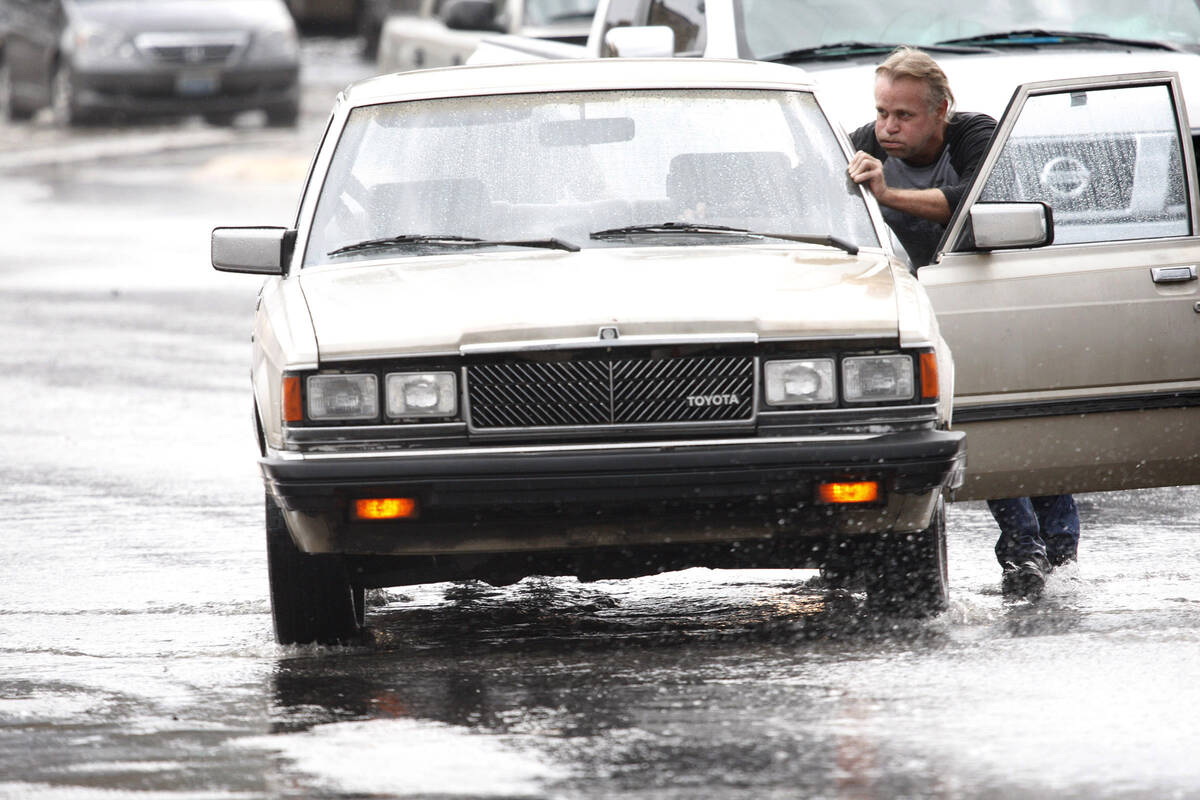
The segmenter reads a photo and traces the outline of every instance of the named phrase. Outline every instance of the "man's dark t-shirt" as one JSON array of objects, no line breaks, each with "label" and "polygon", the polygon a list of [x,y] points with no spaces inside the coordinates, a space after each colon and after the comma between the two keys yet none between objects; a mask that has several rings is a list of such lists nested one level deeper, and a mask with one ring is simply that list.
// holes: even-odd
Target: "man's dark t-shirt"
[{"label": "man's dark t-shirt", "polygon": [[[996,122],[991,116],[975,113],[955,113],[947,126],[943,151],[931,165],[913,166],[901,159],[890,159],[879,143],[872,123],[853,131],[850,136],[853,146],[877,158],[883,163],[884,177],[889,187],[912,189],[940,188],[952,211],[956,209],[987,150]],[[930,263],[944,232],[944,225],[880,205],[883,216],[909,254],[915,268]]]}]

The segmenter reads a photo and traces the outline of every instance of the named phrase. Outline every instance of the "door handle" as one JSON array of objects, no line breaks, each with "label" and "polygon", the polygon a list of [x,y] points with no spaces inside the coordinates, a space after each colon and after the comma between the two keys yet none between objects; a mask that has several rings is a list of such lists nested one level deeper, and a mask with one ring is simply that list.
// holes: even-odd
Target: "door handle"
[{"label": "door handle", "polygon": [[1197,280],[1198,278],[1196,265],[1189,265],[1187,266],[1163,267],[1155,267],[1151,268],[1152,276],[1154,282],[1159,284],[1168,283],[1179,283]]}]

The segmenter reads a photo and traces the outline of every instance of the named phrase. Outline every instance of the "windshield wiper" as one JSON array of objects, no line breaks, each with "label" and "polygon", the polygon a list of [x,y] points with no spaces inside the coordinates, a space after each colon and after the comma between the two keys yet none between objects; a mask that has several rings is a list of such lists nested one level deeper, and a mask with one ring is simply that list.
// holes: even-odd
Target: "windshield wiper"
[{"label": "windshield wiper", "polygon": [[599,230],[590,233],[590,239],[612,238],[632,234],[660,234],[683,233],[703,234],[710,233],[719,235],[732,233],[742,235],[748,234],[748,230],[726,226],[667,221],[662,223],[640,224]]},{"label": "windshield wiper", "polygon": [[1180,47],[1166,42],[1151,40],[1115,37],[1100,33],[1086,32],[1058,31],[1033,28],[991,33],[969,37],[946,40],[937,44],[942,45],[1030,46],[1032,45],[1094,43],[1173,51],[1181,51]]},{"label": "windshield wiper", "polygon": [[477,238],[446,235],[427,235],[406,234],[394,236],[370,239],[337,248],[327,253],[328,257],[361,251],[413,244],[443,244],[447,246],[460,246],[464,244],[474,244],[482,241]]},{"label": "windshield wiper", "polygon": [[[849,58],[858,56],[890,53],[901,45],[893,43],[856,41],[852,40],[800,48],[764,57],[759,60],[775,62],[791,62],[813,60]],[[973,54],[987,52],[985,47],[962,45],[956,43],[944,42],[936,45],[923,45],[922,49],[930,52],[941,53]]]},{"label": "windshield wiper", "polygon": [[554,237],[549,237],[541,239],[519,240],[487,240],[476,243],[481,246],[506,246],[563,250],[569,252],[578,252],[581,248],[573,243]]},{"label": "windshield wiper", "polygon": [[396,236],[372,239],[337,248],[326,254],[331,257],[355,252],[416,244],[424,244],[449,247],[474,247],[507,246],[556,249],[572,252],[577,252],[580,248],[576,245],[553,237],[542,239],[520,240],[487,240],[479,238],[448,235],[425,235],[405,234]]},{"label": "windshield wiper", "polygon": [[836,236],[830,235],[800,234],[792,234],[753,232],[751,235],[818,245],[837,248],[843,250],[851,255],[857,255],[859,251],[858,245]]},{"label": "windshield wiper", "polygon": [[615,238],[632,235],[694,234],[709,235],[721,235],[760,238],[770,238],[835,247],[854,255],[858,253],[858,246],[835,236],[823,235],[771,233],[719,225],[711,225],[680,222],[663,222],[665,223],[634,225],[608,229],[592,232],[589,238],[596,239]]}]

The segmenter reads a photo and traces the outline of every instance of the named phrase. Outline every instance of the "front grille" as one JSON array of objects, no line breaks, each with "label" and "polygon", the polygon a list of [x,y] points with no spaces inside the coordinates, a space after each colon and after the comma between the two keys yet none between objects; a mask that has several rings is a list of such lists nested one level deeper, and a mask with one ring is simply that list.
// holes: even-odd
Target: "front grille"
[{"label": "front grille", "polygon": [[672,358],[597,358],[566,361],[518,361],[472,365],[466,370],[470,425],[476,429],[579,427],[614,425],[747,421],[753,417],[754,359],[749,356],[692,356]]},{"label": "front grille", "polygon": [[159,63],[185,67],[219,66],[229,62],[248,44],[248,36],[239,32],[220,32],[197,34],[161,32],[140,34],[134,41],[138,50],[147,57]]},{"label": "front grille", "polygon": [[222,64],[229,60],[236,48],[232,45],[199,45],[190,47],[172,46],[162,46],[149,49],[149,55],[160,62],[178,65],[203,65]]}]

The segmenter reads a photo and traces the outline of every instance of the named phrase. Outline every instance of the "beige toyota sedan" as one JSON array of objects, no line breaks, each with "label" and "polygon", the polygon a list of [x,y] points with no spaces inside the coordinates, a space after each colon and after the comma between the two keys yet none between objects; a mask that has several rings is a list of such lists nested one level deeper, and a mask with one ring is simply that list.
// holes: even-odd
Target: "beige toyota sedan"
[{"label": "beige toyota sedan", "polygon": [[[947,600],[944,500],[955,488],[974,497],[994,491],[1061,491],[1190,481],[1197,470],[1187,429],[1200,359],[1129,358],[1159,342],[1112,342],[1121,332],[1092,326],[1092,315],[1159,318],[1186,309],[1191,338],[1182,345],[1195,355],[1194,266],[1168,256],[1197,251],[1192,155],[1182,142],[1174,78],[1150,75],[1126,84],[1039,88],[1006,119],[970,208],[953,224],[948,253],[917,280],[893,245],[872,199],[845,177],[850,145],[799,70],[757,62],[613,59],[435,70],[377,78],[352,87],[339,98],[291,227],[216,228],[211,248],[216,269],[265,274],[254,330],[253,387],[266,498],[266,527],[275,630],[280,643],[351,641],[363,623],[366,588],[466,579],[505,583],[540,573],[614,579],[688,567],[821,567],[829,577],[861,572],[871,601],[889,612],[925,614],[943,608]],[[1086,188],[1071,210],[1004,188],[1021,185],[1027,148],[1069,148],[1072,135],[1100,153],[1127,139],[1136,176],[1143,147],[1154,153],[1153,174],[1115,202],[1134,203],[1136,214],[1088,211]],[[1112,116],[1107,91],[1144,92],[1143,114]],[[938,324],[956,339],[963,427],[951,419],[955,367]],[[1031,310],[1064,289],[1073,295],[1066,316]],[[1082,174],[1069,162],[1048,183],[1075,193]],[[1087,129],[1067,112],[1082,107],[1121,130]],[[1052,266],[1087,274],[1076,286],[1043,283]],[[1154,242],[1095,241],[1152,231]]]}]

